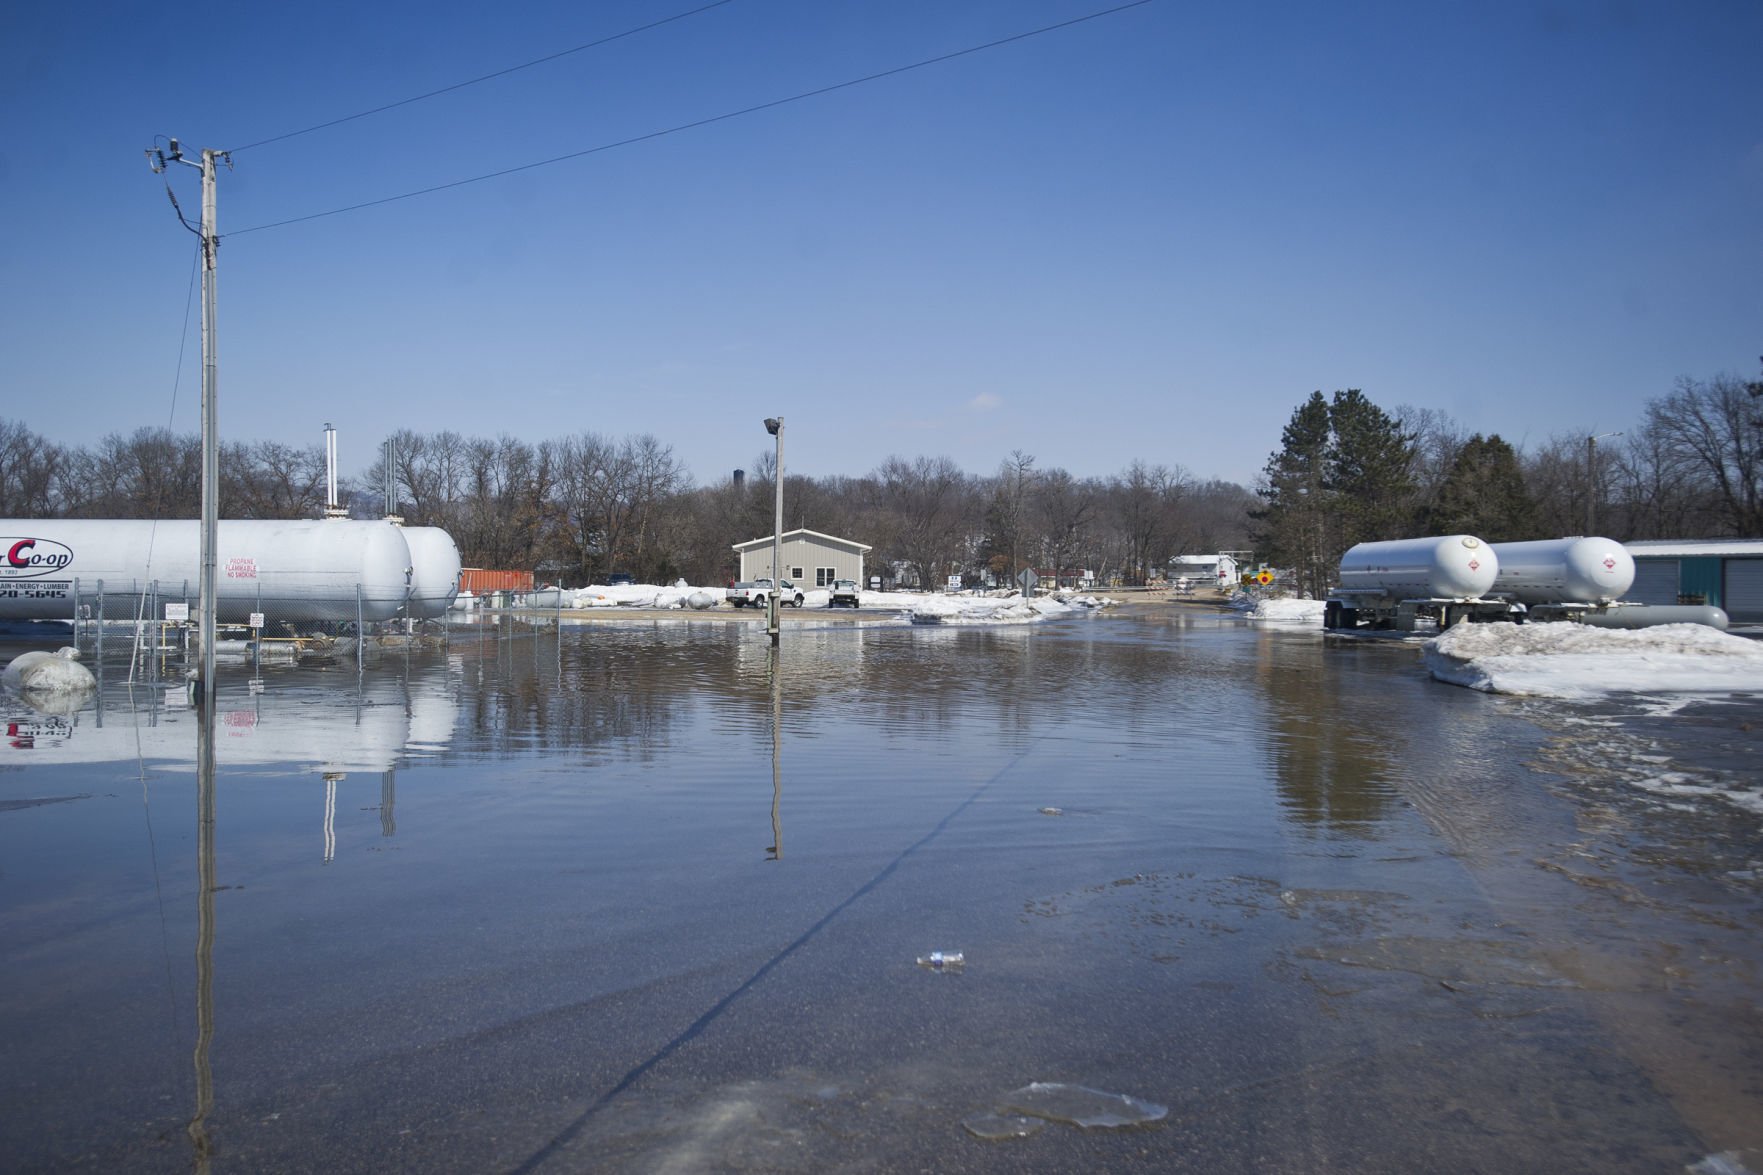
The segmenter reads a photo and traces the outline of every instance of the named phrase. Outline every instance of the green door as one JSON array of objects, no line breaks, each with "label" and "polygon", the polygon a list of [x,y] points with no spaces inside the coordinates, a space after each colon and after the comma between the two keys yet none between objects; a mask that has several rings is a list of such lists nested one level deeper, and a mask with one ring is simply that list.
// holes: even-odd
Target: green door
[{"label": "green door", "polygon": [[1723,606],[1722,585],[1722,560],[1717,557],[1696,557],[1680,559],[1679,590],[1682,595],[1688,597],[1701,596],[1701,602],[1718,607]]}]

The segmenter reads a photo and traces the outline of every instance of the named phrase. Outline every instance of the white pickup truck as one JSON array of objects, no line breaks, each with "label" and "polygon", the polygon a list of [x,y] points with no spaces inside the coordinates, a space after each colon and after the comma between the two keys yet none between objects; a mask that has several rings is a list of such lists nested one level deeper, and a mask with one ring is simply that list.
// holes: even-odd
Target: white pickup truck
[{"label": "white pickup truck", "polygon": [[[763,578],[748,582],[741,582],[726,590],[726,599],[737,608],[751,605],[758,608],[765,608],[773,586],[771,578]],[[782,580],[781,604],[801,607],[804,601],[804,594],[789,580]]]}]

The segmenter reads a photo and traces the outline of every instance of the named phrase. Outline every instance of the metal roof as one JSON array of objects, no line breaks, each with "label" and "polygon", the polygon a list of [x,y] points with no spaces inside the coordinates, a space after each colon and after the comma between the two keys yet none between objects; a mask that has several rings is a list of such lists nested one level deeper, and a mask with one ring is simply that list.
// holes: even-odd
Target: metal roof
[{"label": "metal roof", "polygon": [[[800,528],[795,530],[787,531],[781,536],[783,542],[793,538],[808,537],[852,548],[860,552],[867,552],[873,549],[872,546],[836,536]],[[773,544],[772,535],[761,537],[733,545],[732,549],[738,552]]]},{"label": "metal roof", "polygon": [[1633,558],[1739,557],[1763,557],[1763,539],[1707,539],[1703,540],[1648,540],[1627,542],[1622,545]]}]

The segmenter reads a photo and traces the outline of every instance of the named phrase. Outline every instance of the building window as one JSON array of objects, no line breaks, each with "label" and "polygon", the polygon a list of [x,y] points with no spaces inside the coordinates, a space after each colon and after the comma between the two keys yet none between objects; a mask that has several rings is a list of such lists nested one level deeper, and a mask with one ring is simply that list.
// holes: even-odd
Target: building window
[{"label": "building window", "polygon": [[790,578],[794,581],[802,581],[804,577],[804,569],[801,567],[793,567]]},{"label": "building window", "polygon": [[838,577],[837,569],[832,567],[818,567],[816,571],[816,587],[831,587]]}]

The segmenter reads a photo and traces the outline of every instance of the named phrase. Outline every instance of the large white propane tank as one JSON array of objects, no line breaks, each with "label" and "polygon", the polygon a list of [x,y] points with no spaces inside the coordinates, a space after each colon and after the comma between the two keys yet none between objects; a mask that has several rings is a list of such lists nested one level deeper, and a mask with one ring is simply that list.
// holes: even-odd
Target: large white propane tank
[{"label": "large white propane tank", "polygon": [[1341,592],[1379,593],[1394,599],[1480,599],[1493,587],[1498,570],[1498,558],[1489,546],[1471,535],[1452,535],[1443,537],[1359,543],[1342,556],[1339,577]]},{"label": "large white propane tank", "polygon": [[[322,520],[220,520],[217,525],[216,609],[221,622],[242,623],[256,610],[273,620],[355,620],[359,588],[361,616],[370,622],[400,615],[409,593],[410,551],[399,528],[385,521]],[[75,580],[82,595],[103,590],[110,619],[128,619],[140,599],[156,590],[161,601],[196,600],[200,579],[200,522],[192,520],[13,520],[0,520],[0,618],[60,619],[72,616]]]},{"label": "large white propane tank", "polygon": [[1634,582],[1635,561],[1619,542],[1605,537],[1570,537],[1561,539],[1491,544],[1498,557],[1498,572],[1493,589],[1527,605],[1569,602],[1604,604],[1620,599]]}]

